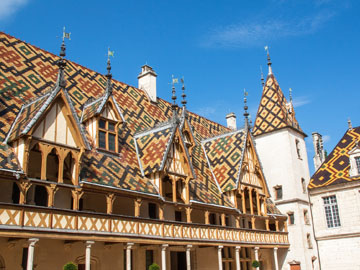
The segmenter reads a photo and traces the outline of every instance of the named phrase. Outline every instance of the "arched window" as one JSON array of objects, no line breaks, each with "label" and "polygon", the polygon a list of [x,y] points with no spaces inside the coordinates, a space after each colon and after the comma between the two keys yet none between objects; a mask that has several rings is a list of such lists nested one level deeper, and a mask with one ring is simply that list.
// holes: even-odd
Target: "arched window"
[{"label": "arched window", "polygon": [[51,181],[57,182],[58,181],[59,167],[59,159],[56,151],[55,148],[48,154],[47,158],[46,169],[46,180]]},{"label": "arched window", "polygon": [[64,160],[63,169],[63,183],[68,184],[74,185],[75,175],[75,161],[73,157],[72,156],[71,152],[69,152]]},{"label": "arched window", "polygon": [[41,173],[42,155],[38,144],[35,144],[30,151],[29,155],[28,164],[28,177],[31,178],[41,179]]}]

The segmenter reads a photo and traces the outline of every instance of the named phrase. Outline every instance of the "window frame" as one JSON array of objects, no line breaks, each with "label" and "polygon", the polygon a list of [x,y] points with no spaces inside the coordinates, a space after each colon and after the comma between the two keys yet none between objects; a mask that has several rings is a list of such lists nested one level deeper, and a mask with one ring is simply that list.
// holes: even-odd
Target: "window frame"
[{"label": "window frame", "polygon": [[290,212],[286,213],[288,214],[288,225],[295,225],[295,217],[294,212]]},{"label": "window frame", "polygon": [[355,169],[357,172],[359,176],[360,174],[360,156],[355,156],[354,159],[356,168]]},{"label": "window frame", "polygon": [[[283,192],[282,185],[276,185],[278,186],[274,186],[275,196],[275,200],[282,200],[283,198]],[[281,196],[279,196],[279,192],[278,194],[279,190],[281,192]]]},{"label": "window frame", "polygon": [[[99,117],[97,121],[97,147],[102,150],[106,150],[106,151],[118,153],[118,126],[119,122],[114,120],[103,117]],[[114,150],[109,149],[109,136],[114,134],[115,138],[114,146]],[[105,133],[105,148],[100,146],[100,132]],[[113,131],[109,129],[109,123],[111,123],[115,126]],[[104,121],[105,123],[105,128],[100,127],[100,121]]]},{"label": "window frame", "polygon": [[[340,213],[337,200],[336,195],[328,195],[330,196],[322,197],[323,201],[324,211],[327,228],[329,229],[341,227]],[[334,198],[335,200],[335,202],[334,202],[330,199]],[[326,199],[328,199],[328,202],[326,202]],[[329,211],[326,210],[328,209]]]}]

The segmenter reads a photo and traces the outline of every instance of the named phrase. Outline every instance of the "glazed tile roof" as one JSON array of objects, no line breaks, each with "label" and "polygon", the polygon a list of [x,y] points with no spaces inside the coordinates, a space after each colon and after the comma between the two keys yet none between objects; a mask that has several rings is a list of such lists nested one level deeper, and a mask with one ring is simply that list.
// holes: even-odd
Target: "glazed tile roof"
[{"label": "glazed tile roof", "polygon": [[327,157],[323,163],[311,178],[308,187],[310,189],[321,187],[328,186],[360,180],[360,177],[350,177],[349,174],[350,165],[349,160],[349,151],[353,149],[355,146],[356,141],[360,141],[360,126],[352,129],[348,129],[344,135],[333,150]]},{"label": "glazed tile roof", "polygon": [[114,102],[115,106],[115,108],[120,116],[122,121],[124,121],[124,118],[122,114],[119,106],[114,98],[112,94],[105,93],[103,97],[101,97],[84,105],[83,111],[81,115],[81,122],[83,123],[87,121],[89,119],[95,116],[100,114],[104,108],[108,100],[110,99]]},{"label": "glazed tile roof", "polygon": [[136,148],[140,166],[140,169],[143,175],[147,175],[163,169],[163,167],[166,157],[167,151],[170,146],[173,137],[175,132],[176,126],[174,127],[170,122],[170,124],[139,134],[135,135],[134,139],[135,139]]},{"label": "glazed tile roof", "polygon": [[[142,177],[135,149],[134,135],[145,130],[151,129],[172,117],[171,107],[169,103],[159,98],[157,103],[150,102],[143,91],[112,79],[113,85],[112,94],[122,112],[126,125],[121,126],[119,133],[119,155],[111,155],[94,149],[84,152],[80,182],[87,182],[156,195],[157,191],[146,177]],[[18,118],[12,132],[17,136],[21,131],[23,124],[27,124],[38,109],[39,104],[28,105],[30,101],[46,94],[50,88],[54,86],[58,73],[58,67],[56,63],[59,57],[8,35],[0,32],[0,95],[0,104],[2,119],[0,123],[0,141],[3,141],[8,134],[16,118]],[[188,118],[196,143],[192,153],[192,165],[197,179],[190,181],[191,200],[225,206],[232,206],[231,202],[221,193],[214,179],[201,146],[201,141],[212,136],[220,135],[230,131],[225,127],[188,111]],[[78,121],[81,117],[85,103],[91,98],[95,99],[105,94],[106,85],[106,76],[67,60],[65,75],[67,83],[66,89]],[[0,151],[0,168],[18,169],[10,149],[5,151]],[[87,140],[91,144],[91,138],[82,125],[80,125]],[[19,114],[23,106],[23,111]]]},{"label": "glazed tile roof", "polygon": [[241,164],[243,157],[244,152],[247,133],[245,130],[240,130],[228,133],[212,138],[202,141],[202,145],[206,154],[206,156],[210,169],[220,188],[223,192],[235,189],[237,188],[239,179]]},{"label": "glazed tile roof", "polygon": [[253,128],[253,132],[254,136],[255,136],[287,127],[291,127],[303,133],[295,117],[295,113],[292,105],[288,103],[276,79],[273,74],[269,74],[266,80],[256,118],[255,123]]},{"label": "glazed tile roof", "polygon": [[17,158],[12,150],[8,145],[1,143],[0,146],[0,170],[9,170],[15,172],[22,172],[21,166],[19,164]]}]

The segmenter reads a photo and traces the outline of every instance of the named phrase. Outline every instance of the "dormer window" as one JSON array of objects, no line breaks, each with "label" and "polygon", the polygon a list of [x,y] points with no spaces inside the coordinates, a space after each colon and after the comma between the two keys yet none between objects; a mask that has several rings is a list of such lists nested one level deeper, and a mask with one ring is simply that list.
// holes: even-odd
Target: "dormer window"
[{"label": "dormer window", "polygon": [[349,154],[350,170],[349,173],[350,177],[356,177],[360,176],[360,147],[357,141],[355,144],[355,146],[351,151],[350,149]]},{"label": "dormer window", "polygon": [[358,174],[360,175],[360,156],[353,158],[355,159],[356,169]]},{"label": "dormer window", "polygon": [[116,129],[117,123],[114,121],[107,119],[103,118],[99,118],[99,130],[98,143],[98,147],[109,151],[113,151],[116,152],[117,150],[117,134]]}]

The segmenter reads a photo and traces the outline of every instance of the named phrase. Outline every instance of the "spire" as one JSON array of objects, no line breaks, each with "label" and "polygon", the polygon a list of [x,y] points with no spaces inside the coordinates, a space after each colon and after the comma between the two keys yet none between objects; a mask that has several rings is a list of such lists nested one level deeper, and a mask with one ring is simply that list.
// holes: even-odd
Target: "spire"
[{"label": "spire", "polygon": [[261,78],[261,83],[263,88],[265,84],[264,82],[264,79],[262,67],[260,64]]},{"label": "spire", "polygon": [[173,104],[171,106],[173,112],[173,116],[175,116],[177,114],[177,110],[178,106],[176,103],[177,96],[176,98],[175,84],[178,83],[178,78],[174,78],[174,75],[172,75],[172,96]]},{"label": "spire", "polygon": [[348,129],[351,130],[352,128],[352,123],[350,118],[348,118]]},{"label": "spire", "polygon": [[111,65],[110,56],[114,57],[114,51],[110,51],[110,49],[108,46],[108,51],[107,68],[107,74],[105,75],[107,79],[106,91],[109,96],[112,92],[112,85],[111,81],[112,77],[111,70]]},{"label": "spire", "polygon": [[65,87],[66,85],[66,83],[64,77],[64,70],[66,66],[65,55],[66,57],[66,51],[65,40],[66,38],[70,40],[70,34],[72,33],[68,33],[65,31],[65,27],[63,27],[63,32],[61,48],[60,53],[60,58],[57,63],[57,64],[59,68],[59,72],[58,76],[57,83],[60,87]]},{"label": "spire", "polygon": [[272,65],[269,52],[269,47],[267,46],[265,46],[265,50],[267,53],[267,60],[268,64],[267,62],[268,68],[268,75],[274,74],[272,73],[272,69],[271,65]]},{"label": "spire", "polygon": [[245,126],[248,127],[248,121],[249,113],[247,112],[248,108],[247,103],[247,97],[248,93],[244,87],[244,114],[243,114],[245,118]]},{"label": "spire", "polygon": [[185,90],[184,78],[185,77],[181,78],[182,88],[182,96],[183,100],[181,102],[183,106],[184,109],[186,109],[186,103],[187,105]]},{"label": "spire", "polygon": [[293,105],[292,92],[292,88],[289,88],[289,101],[290,99],[289,106],[289,113],[292,114],[293,112]]}]

